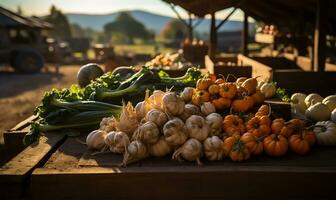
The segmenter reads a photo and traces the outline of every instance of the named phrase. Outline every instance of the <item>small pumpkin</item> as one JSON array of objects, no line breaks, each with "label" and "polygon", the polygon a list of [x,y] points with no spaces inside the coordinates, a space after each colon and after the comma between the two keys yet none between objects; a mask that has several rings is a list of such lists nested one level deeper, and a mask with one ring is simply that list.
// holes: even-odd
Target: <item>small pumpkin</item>
[{"label": "small pumpkin", "polygon": [[251,96],[253,99],[256,105],[257,104],[262,104],[264,102],[265,98],[264,92],[263,94],[260,90],[258,90],[253,94]]},{"label": "small pumpkin", "polygon": [[216,80],[215,79],[215,84],[219,84],[218,85],[226,82],[225,81],[225,80],[221,78],[220,78]]},{"label": "small pumpkin", "polygon": [[230,136],[235,135],[240,135],[244,133],[245,131],[245,126],[243,120],[237,115],[231,115],[233,114],[225,116],[225,117],[223,121],[223,129],[225,133]]},{"label": "small pumpkin", "polygon": [[217,80],[217,78],[215,74],[207,74],[207,78],[211,80],[213,82]]},{"label": "small pumpkin", "polygon": [[246,79],[247,81],[247,77],[240,77],[236,80],[236,84],[239,86],[241,86]]},{"label": "small pumpkin", "polygon": [[196,84],[196,89],[201,90],[207,90],[208,88],[213,82],[210,78],[202,78],[204,79],[199,79]]},{"label": "small pumpkin", "polygon": [[205,102],[208,102],[210,99],[210,94],[205,90],[196,90],[193,95],[192,98],[192,102],[194,105],[198,105],[198,106]]},{"label": "small pumpkin", "polygon": [[280,133],[282,129],[285,125],[285,120],[282,118],[276,118],[278,119],[274,119],[271,125],[271,132],[274,134],[280,134]]},{"label": "small pumpkin", "polygon": [[236,96],[237,90],[237,88],[235,84],[230,82],[226,82],[228,83],[223,83],[218,86],[220,87],[219,92],[220,96],[222,96],[222,97],[231,99]]},{"label": "small pumpkin", "polygon": [[298,134],[293,134],[295,135],[290,136],[288,143],[289,143],[289,147],[293,152],[298,154],[303,155],[307,154],[310,150],[310,143],[306,140],[305,139],[302,135]]},{"label": "small pumpkin", "polygon": [[261,87],[260,89],[262,93],[264,93],[266,99],[270,98],[274,96],[276,92],[276,87],[274,83],[264,83]]},{"label": "small pumpkin", "polygon": [[293,119],[289,121],[284,123],[284,125],[281,130],[279,134],[287,138],[288,138],[293,134],[298,134],[302,131],[305,126],[305,122],[299,119]]},{"label": "small pumpkin", "polygon": [[241,97],[243,98],[233,100],[231,107],[232,107],[233,111],[238,112],[245,112],[252,108],[254,104],[254,102],[253,98],[249,96],[244,96],[246,97]]},{"label": "small pumpkin", "polygon": [[216,110],[220,110],[224,109],[229,108],[231,104],[231,100],[227,98],[220,97],[217,99],[212,100],[212,104],[215,106]]},{"label": "small pumpkin", "polygon": [[255,115],[257,117],[268,116],[270,115],[270,111],[271,109],[269,105],[262,105],[258,110]]},{"label": "small pumpkin", "polygon": [[247,160],[250,158],[250,153],[244,142],[238,137],[236,136],[232,136],[227,138],[226,138],[223,143],[224,149],[225,154],[229,156],[232,161],[236,161],[239,162]]},{"label": "small pumpkin", "polygon": [[215,84],[213,84],[209,86],[208,91],[210,95],[215,95],[219,93],[219,85]]},{"label": "small pumpkin", "polygon": [[264,151],[267,155],[271,156],[278,157],[285,155],[288,149],[288,143],[287,139],[283,136],[278,134],[272,134],[268,136],[263,140],[263,145]]},{"label": "small pumpkin", "polygon": [[262,141],[263,137],[257,137],[248,132],[242,135],[240,139],[241,139],[242,143],[243,141],[245,145],[252,155],[260,155],[263,151],[263,146]]},{"label": "small pumpkin", "polygon": [[249,96],[250,95],[252,94],[255,93],[258,83],[257,79],[255,78],[249,78],[245,80],[241,85],[241,86],[247,90]]},{"label": "small pumpkin", "polygon": [[305,114],[308,119],[315,121],[325,121],[330,119],[331,112],[328,106],[324,104],[319,102],[311,106],[306,110]]},{"label": "small pumpkin", "polygon": [[297,114],[304,114],[305,110],[306,112],[307,107],[304,100],[305,100],[306,96],[307,98],[306,94],[300,93],[294,93],[291,97],[291,107],[292,113]]},{"label": "small pumpkin", "polygon": [[261,117],[254,117],[247,122],[246,126],[246,130],[252,134],[253,135],[257,137],[264,136],[270,134],[271,130],[270,125],[271,127],[271,121],[268,116],[263,116]]},{"label": "small pumpkin", "polygon": [[308,145],[312,146],[316,143],[317,139],[316,134],[311,130],[306,129],[302,130],[301,134],[304,140],[305,140],[310,144]]},{"label": "small pumpkin", "polygon": [[307,107],[308,108],[314,104],[321,102],[322,102],[323,98],[323,96],[322,98],[319,94],[315,93],[313,93],[309,94],[308,96],[306,96],[305,100],[304,100]]},{"label": "small pumpkin", "polygon": [[336,124],[330,121],[320,121],[315,124],[315,128],[313,130],[315,133],[317,138],[317,142],[319,145],[326,146],[332,146],[336,145]]},{"label": "small pumpkin", "polygon": [[335,109],[336,107],[336,95],[331,95],[323,99],[322,103],[328,106],[331,111]]}]

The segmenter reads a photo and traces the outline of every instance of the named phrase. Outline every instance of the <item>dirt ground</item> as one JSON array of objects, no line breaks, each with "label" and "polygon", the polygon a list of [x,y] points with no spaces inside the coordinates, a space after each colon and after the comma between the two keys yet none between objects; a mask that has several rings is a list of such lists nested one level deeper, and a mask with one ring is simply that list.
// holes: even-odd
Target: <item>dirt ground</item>
[{"label": "dirt ground", "polygon": [[54,68],[50,68],[50,72],[43,72],[35,74],[20,74],[8,71],[0,71],[0,107],[1,111],[0,120],[0,158],[3,150],[3,132],[6,130],[11,128],[24,119],[32,115],[34,109],[39,103],[44,93],[52,88],[62,88],[67,87],[76,82],[76,76],[79,66],[61,66],[58,74],[54,72]]}]

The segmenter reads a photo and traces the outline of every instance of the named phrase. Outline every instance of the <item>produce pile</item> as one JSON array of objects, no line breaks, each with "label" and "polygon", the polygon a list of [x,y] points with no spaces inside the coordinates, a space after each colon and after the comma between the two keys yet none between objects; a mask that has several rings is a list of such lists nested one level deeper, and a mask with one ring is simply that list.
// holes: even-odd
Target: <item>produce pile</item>
[{"label": "produce pile", "polygon": [[155,57],[150,61],[146,63],[146,66],[150,66],[150,68],[157,69],[177,70],[179,70],[188,69],[187,61],[184,58],[182,53],[176,52],[178,53],[172,53],[160,54]]},{"label": "produce pile", "polygon": [[[103,119],[100,124],[100,128],[92,132],[87,136],[86,143],[90,149],[100,152],[110,151],[114,153],[123,154],[122,166],[145,159],[151,156],[160,157],[171,155],[173,160],[182,161],[196,161],[198,165],[202,164],[201,160],[204,156],[208,160],[221,160],[227,157],[234,161],[244,161],[253,156],[264,154],[275,157],[283,156],[290,151],[302,155],[308,154],[315,143],[319,145],[336,145],[336,124],[330,121],[315,122],[296,119],[286,121],[281,118],[272,118],[271,106],[263,103],[265,98],[269,98],[276,94],[275,84],[258,82],[256,78],[239,78],[234,82],[228,82],[213,75],[208,75],[199,79],[195,87],[187,87],[181,92],[155,90],[151,95],[147,91],[144,100],[138,103],[133,107],[130,103],[123,106],[120,117],[108,117]],[[253,107],[258,111],[252,114]]]},{"label": "produce pile", "polygon": [[99,66],[95,64],[89,64],[82,67],[79,71],[77,79],[79,85],[74,85],[69,88],[60,90],[54,89],[45,94],[40,105],[35,109],[34,114],[38,116],[38,120],[33,123],[31,132],[26,135],[23,142],[27,145],[36,141],[40,135],[40,132],[55,131],[61,131],[69,135],[74,136],[79,135],[80,130],[91,130],[97,128],[102,118],[112,116],[118,117],[122,111],[122,106],[123,102],[130,102],[134,104],[144,99],[147,90],[152,91],[156,89],[166,90],[179,91],[186,87],[195,86],[197,81],[202,75],[198,68],[189,68],[184,76],[175,78],[170,78],[167,74],[162,71],[152,70],[147,67],[144,67],[136,73],[130,68],[124,68],[104,74]]}]

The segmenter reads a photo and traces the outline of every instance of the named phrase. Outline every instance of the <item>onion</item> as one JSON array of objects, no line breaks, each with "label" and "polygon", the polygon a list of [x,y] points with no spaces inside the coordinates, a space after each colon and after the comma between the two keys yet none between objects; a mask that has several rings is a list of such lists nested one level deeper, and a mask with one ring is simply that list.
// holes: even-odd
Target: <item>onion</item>
[{"label": "onion", "polygon": [[132,141],[128,146],[124,155],[123,161],[121,164],[122,166],[126,166],[126,165],[131,163],[134,162],[141,160],[147,157],[148,155],[147,149],[145,145],[140,141],[139,141],[135,140],[137,141]]},{"label": "onion", "polygon": [[209,125],[210,129],[210,136],[217,135],[217,136],[221,134],[223,125],[223,118],[220,114],[216,113],[212,113],[208,115],[205,120],[207,121],[205,122]]},{"label": "onion", "polygon": [[104,138],[106,134],[106,132],[101,130],[95,130],[91,132],[90,132],[87,137],[86,139],[86,143],[88,147],[88,148],[93,149],[99,150],[103,150],[105,146]]},{"label": "onion", "polygon": [[126,149],[130,142],[128,137],[126,133],[118,131],[111,131],[106,135],[104,140],[105,144],[109,147],[110,151],[114,153],[124,153]]},{"label": "onion", "polygon": [[172,157],[175,160],[182,161],[182,158],[188,161],[196,161],[198,165],[202,165],[200,159],[202,156],[202,144],[197,140],[192,138],[188,140],[187,140],[182,146],[175,151]]},{"label": "onion", "polygon": [[216,111],[215,107],[212,103],[208,102],[206,102],[201,105],[201,110],[202,114],[206,116],[212,113],[215,113]]},{"label": "onion", "polygon": [[163,106],[164,110],[168,115],[177,116],[182,114],[183,113],[185,104],[181,97],[172,92],[167,92],[163,97]]},{"label": "onion", "polygon": [[154,122],[158,127],[162,127],[168,120],[168,119],[167,115],[163,112],[157,109],[151,109],[146,115],[145,119],[148,121]]},{"label": "onion", "polygon": [[208,136],[210,132],[210,128],[203,117],[195,115],[193,115],[187,119],[186,122],[186,126],[189,136],[189,137],[194,138],[200,141],[204,141]]},{"label": "onion", "polygon": [[168,144],[164,138],[165,137],[161,137],[155,144],[149,145],[148,146],[148,150],[150,155],[157,157],[161,157],[166,155],[170,153],[172,150],[171,146]]},{"label": "onion", "polygon": [[153,144],[158,141],[160,132],[157,126],[154,122],[149,121],[140,126],[134,134],[133,137],[133,139],[139,140],[145,143],[146,144]]},{"label": "onion", "polygon": [[187,131],[184,123],[181,119],[177,118],[173,118],[173,119],[169,121],[164,125],[163,130],[164,137],[168,144],[175,146],[182,145],[187,139]]},{"label": "onion", "polygon": [[191,115],[201,115],[201,113],[199,107],[193,104],[186,104],[185,107],[183,114],[180,116],[184,121],[188,119]]},{"label": "onion", "polygon": [[208,160],[221,160],[223,157],[223,150],[224,152],[223,146],[223,142],[220,138],[216,136],[212,136],[212,137],[207,138],[203,143],[205,155]]}]

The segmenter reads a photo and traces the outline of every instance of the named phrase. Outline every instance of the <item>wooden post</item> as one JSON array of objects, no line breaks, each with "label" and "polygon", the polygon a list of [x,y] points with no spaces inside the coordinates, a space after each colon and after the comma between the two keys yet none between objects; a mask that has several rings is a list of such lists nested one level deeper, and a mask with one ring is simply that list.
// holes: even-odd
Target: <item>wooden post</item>
[{"label": "wooden post", "polygon": [[189,17],[188,26],[188,37],[191,42],[193,39],[193,28],[192,17],[190,12],[188,12],[188,19]]},{"label": "wooden post", "polygon": [[316,70],[320,72],[325,70],[326,49],[326,22],[327,18],[326,13],[326,1],[324,0],[318,0],[317,2],[316,15],[316,19],[314,35],[314,70]]},{"label": "wooden post", "polygon": [[242,33],[242,54],[246,56],[248,55],[248,31],[249,33],[248,28],[248,15],[244,12],[243,28]]},{"label": "wooden post", "polygon": [[208,53],[210,58],[211,58],[214,63],[215,61],[216,56],[217,42],[217,37],[216,22],[215,13],[211,13],[211,17],[210,34],[210,40],[209,53]]}]

